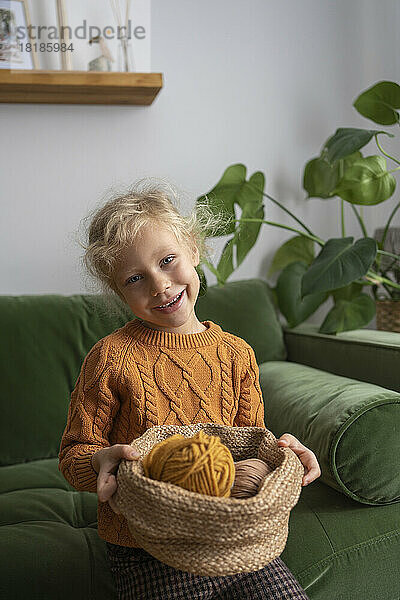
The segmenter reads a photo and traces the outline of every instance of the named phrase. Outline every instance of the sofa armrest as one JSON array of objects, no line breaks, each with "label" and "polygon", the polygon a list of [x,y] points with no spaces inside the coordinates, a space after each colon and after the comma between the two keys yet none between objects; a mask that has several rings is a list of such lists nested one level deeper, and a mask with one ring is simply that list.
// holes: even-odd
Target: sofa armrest
[{"label": "sofa armrest", "polygon": [[265,362],[260,365],[260,379],[265,405],[265,425],[277,438],[286,432],[292,434],[315,453],[321,468],[321,481],[359,502],[381,505],[400,501],[400,472],[398,466],[398,458],[400,454],[400,394],[375,385],[331,374],[303,365],[283,361]]},{"label": "sofa armrest", "polygon": [[284,337],[289,361],[310,366],[339,375],[371,383],[400,392],[400,380],[398,373],[400,358],[400,333],[362,329],[333,335],[318,334],[318,326],[303,324],[295,328],[284,330]]}]

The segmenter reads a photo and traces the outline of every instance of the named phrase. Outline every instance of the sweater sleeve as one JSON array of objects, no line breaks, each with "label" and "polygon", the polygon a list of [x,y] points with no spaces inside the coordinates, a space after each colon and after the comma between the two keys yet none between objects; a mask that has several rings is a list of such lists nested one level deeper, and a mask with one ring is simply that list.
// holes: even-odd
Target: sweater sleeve
[{"label": "sweater sleeve", "polygon": [[266,428],[264,420],[264,403],[261,389],[259,381],[259,370],[254,351],[250,345],[246,344],[244,350],[246,354],[246,359],[242,367],[239,402],[238,403],[238,410],[233,422],[233,426],[256,426]]},{"label": "sweater sleeve", "polygon": [[94,345],[85,358],[74,389],[71,396],[66,426],[61,441],[59,453],[59,469],[67,481],[78,491],[97,492],[97,473],[92,466],[91,458],[95,452],[110,445],[108,437],[116,414],[119,409],[120,404],[116,387],[116,380],[112,363],[108,359],[108,344],[106,340],[102,339]]}]

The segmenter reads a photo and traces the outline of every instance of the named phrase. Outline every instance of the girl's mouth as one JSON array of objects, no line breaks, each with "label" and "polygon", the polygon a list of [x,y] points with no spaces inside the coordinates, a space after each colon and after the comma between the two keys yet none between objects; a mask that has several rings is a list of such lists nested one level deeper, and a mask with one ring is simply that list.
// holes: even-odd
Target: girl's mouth
[{"label": "girl's mouth", "polygon": [[174,312],[180,308],[183,303],[183,301],[185,293],[185,288],[177,297],[175,301],[169,305],[163,308],[159,307],[156,307],[155,310],[165,313],[170,313]]}]

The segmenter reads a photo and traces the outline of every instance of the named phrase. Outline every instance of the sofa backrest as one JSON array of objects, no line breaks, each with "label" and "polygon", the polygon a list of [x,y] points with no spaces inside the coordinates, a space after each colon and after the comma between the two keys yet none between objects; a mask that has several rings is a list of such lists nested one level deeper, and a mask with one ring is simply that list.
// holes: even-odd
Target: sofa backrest
[{"label": "sofa backrest", "polygon": [[[83,295],[47,295],[0,296],[0,319],[2,335],[0,349],[1,412],[0,431],[0,465],[8,465],[41,458],[54,457],[58,455],[61,437],[65,427],[71,391],[75,385],[84,357],[96,342],[135,317],[127,306],[117,300],[111,315],[102,295]],[[283,360],[286,356],[282,331],[271,300],[268,286],[265,281],[256,278],[227,283],[223,286],[210,286],[205,296],[199,297],[196,304],[196,314],[201,321],[208,320],[216,322],[225,330],[245,339],[254,349],[258,363],[270,360]]]}]

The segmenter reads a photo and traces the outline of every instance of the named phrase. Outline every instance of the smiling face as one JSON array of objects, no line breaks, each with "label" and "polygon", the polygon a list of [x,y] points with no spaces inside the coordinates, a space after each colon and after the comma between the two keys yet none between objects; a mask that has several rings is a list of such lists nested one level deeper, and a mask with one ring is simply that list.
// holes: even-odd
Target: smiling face
[{"label": "smiling face", "polygon": [[[192,251],[185,245],[180,243],[168,227],[154,222],[142,228],[138,237],[133,244],[124,250],[114,274],[117,287],[134,314],[143,321],[144,325],[150,328],[175,333],[197,333],[207,329],[196,317],[194,310],[200,287],[200,281],[195,268],[199,263],[199,253],[197,247]],[[163,310],[156,309],[172,300],[182,292],[181,296],[174,305]]]}]

